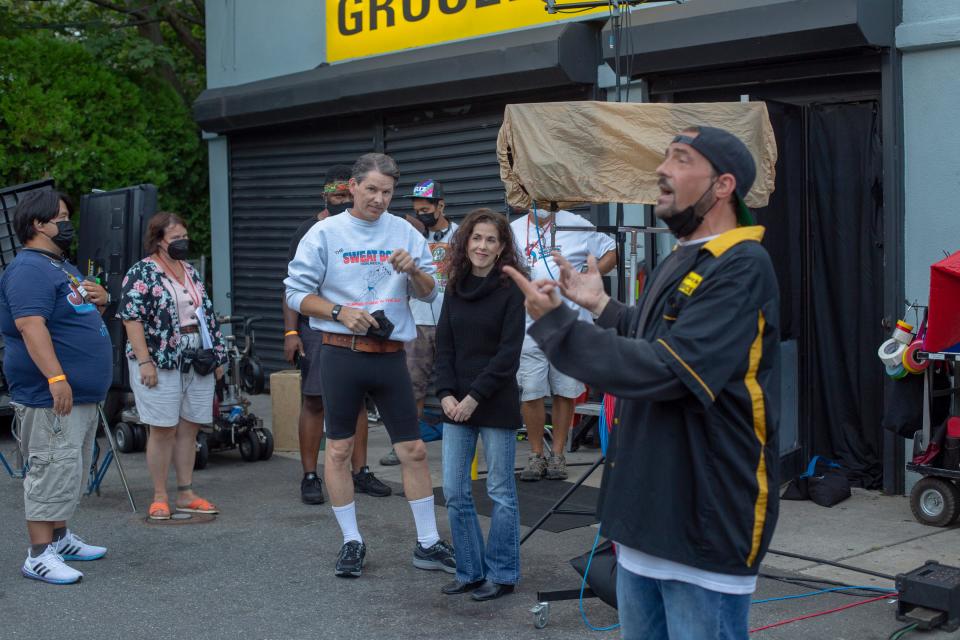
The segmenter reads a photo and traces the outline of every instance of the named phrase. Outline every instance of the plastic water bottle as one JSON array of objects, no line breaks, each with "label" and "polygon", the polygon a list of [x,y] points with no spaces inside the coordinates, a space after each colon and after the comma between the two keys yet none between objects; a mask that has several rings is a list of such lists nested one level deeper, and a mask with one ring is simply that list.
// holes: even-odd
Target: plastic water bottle
[{"label": "plastic water bottle", "polygon": [[235,423],[243,414],[243,408],[240,406],[234,406],[228,415],[227,420],[228,423]]}]

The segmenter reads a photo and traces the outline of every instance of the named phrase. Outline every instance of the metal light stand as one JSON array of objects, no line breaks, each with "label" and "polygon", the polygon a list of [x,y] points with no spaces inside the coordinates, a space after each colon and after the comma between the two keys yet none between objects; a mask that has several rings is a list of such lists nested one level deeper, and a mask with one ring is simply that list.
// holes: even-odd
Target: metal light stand
[{"label": "metal light stand", "polygon": [[16,479],[22,479],[24,476],[26,471],[21,452],[18,443],[16,451],[16,461],[15,459],[16,468],[11,467],[4,455],[0,451],[0,463],[11,478]]},{"label": "metal light stand", "polygon": [[99,495],[100,484],[108,469],[111,462],[115,462],[122,483],[126,492],[132,511],[136,512],[135,502],[131,492],[118,454],[118,450],[108,421],[103,410],[102,404],[97,404],[98,421],[102,424],[110,449],[105,456],[103,463],[98,466],[99,456],[99,448],[94,437],[94,453],[91,464],[89,481],[86,496],[95,491]]},{"label": "metal light stand", "polygon": [[624,285],[618,288],[618,298],[625,304],[630,304],[636,300],[637,294],[638,242],[638,234],[652,234],[671,233],[667,227],[647,226],[634,226],[630,225],[614,226],[581,227],[573,226],[560,226],[552,225],[550,233],[550,251],[560,250],[556,243],[556,235],[558,231],[587,232],[595,232],[616,234],[618,245],[626,245],[626,236],[630,235],[630,253],[624,267],[625,274],[619,279]]},{"label": "metal light stand", "polygon": [[[618,295],[625,304],[630,304],[637,299],[638,234],[657,234],[670,232],[669,228],[649,226],[631,226],[627,225],[586,227],[558,226],[553,225],[551,229],[550,252],[557,250],[556,235],[557,231],[596,232],[616,234],[618,247],[626,244],[626,235],[630,234],[630,253],[624,269],[629,276],[627,285],[619,288]],[[528,539],[554,514],[596,516],[595,511],[588,512],[574,509],[566,509],[562,506],[593,472],[605,462],[605,457],[601,456],[525,534],[520,541],[521,545]],[[550,602],[580,599],[581,595],[580,589],[569,589],[537,592],[537,603],[530,610],[534,617],[534,627],[543,629],[547,624],[549,618]],[[597,597],[593,591],[588,588],[583,591],[582,598]]]}]

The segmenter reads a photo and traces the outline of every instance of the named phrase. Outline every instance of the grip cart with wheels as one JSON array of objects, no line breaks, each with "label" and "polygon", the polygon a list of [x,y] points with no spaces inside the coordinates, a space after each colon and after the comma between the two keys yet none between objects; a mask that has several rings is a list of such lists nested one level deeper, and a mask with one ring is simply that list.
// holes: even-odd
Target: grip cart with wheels
[{"label": "grip cart with wheels", "polygon": [[[933,464],[919,464],[911,462],[906,465],[907,470],[915,472],[924,477],[911,489],[910,500],[911,511],[918,522],[933,526],[945,527],[956,521],[960,515],[960,468],[947,468]],[[948,390],[934,392],[933,387],[934,366],[928,366],[924,372],[924,401],[922,429],[914,439],[914,453],[926,451],[931,441],[931,405],[935,394],[951,394],[953,401],[952,415],[958,415],[960,387],[958,387],[957,367],[960,363],[960,352],[955,351],[943,352],[933,352],[919,351],[917,355],[917,361],[933,363],[937,362],[952,363],[952,382]]]},{"label": "grip cart with wheels", "polygon": [[[228,363],[222,380],[217,382],[214,403],[213,422],[208,425],[202,425],[197,436],[197,452],[194,467],[201,470],[207,466],[211,452],[224,451],[238,448],[242,459],[248,462],[268,459],[273,455],[274,445],[272,433],[263,426],[263,420],[249,410],[250,402],[247,396],[262,393],[265,385],[265,378],[262,366],[254,351],[255,336],[252,326],[261,317],[221,316],[218,321],[222,324],[241,324],[243,328],[243,348],[238,347],[236,335],[225,336]],[[122,420],[114,426],[114,432],[119,450],[125,453],[144,450],[147,436],[146,425],[141,423],[134,406],[121,412]]]}]

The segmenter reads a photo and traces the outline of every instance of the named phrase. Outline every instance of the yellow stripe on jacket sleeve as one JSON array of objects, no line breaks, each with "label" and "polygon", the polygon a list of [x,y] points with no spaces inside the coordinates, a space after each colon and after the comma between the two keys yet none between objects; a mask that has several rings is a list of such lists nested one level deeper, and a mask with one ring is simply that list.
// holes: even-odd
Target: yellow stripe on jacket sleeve
[{"label": "yellow stripe on jacket sleeve", "polygon": [[704,389],[712,401],[716,400],[715,394],[712,391],[702,378],[662,339],[658,339],[657,341],[662,344],[673,357],[689,372]]},{"label": "yellow stripe on jacket sleeve", "polygon": [[765,321],[762,311],[759,314],[757,335],[750,348],[748,370],[744,380],[751,402],[754,431],[760,445],[756,476],[758,492],[754,508],[754,520],[751,550],[746,563],[748,567],[753,565],[759,552],[765,522],[769,491],[765,458],[765,447],[767,438],[766,425],[766,411],[763,393],[757,378],[757,374],[762,356],[762,345]]}]

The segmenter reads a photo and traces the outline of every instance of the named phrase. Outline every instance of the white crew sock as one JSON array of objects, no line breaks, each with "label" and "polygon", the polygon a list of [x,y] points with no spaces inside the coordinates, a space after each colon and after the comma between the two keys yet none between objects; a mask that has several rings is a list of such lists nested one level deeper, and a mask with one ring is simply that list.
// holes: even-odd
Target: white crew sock
[{"label": "white crew sock", "polygon": [[357,541],[362,543],[362,538],[359,532],[356,517],[356,513],[355,502],[351,502],[350,504],[340,507],[333,506],[332,508],[342,532],[343,536],[344,544],[350,541]]},{"label": "white crew sock", "polygon": [[437,528],[435,511],[434,506],[434,498],[432,495],[425,498],[409,502],[415,520],[418,542],[425,549],[430,547],[440,540]]}]

